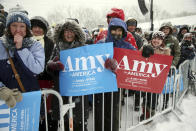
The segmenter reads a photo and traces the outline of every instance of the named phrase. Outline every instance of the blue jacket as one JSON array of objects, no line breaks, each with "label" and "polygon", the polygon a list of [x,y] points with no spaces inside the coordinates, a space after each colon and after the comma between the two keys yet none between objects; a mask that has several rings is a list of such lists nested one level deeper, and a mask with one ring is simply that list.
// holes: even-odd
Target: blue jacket
[{"label": "blue jacket", "polygon": [[[125,39],[127,35],[127,26],[125,22],[118,18],[112,18],[112,19],[109,24],[107,36],[106,40],[103,40],[103,39],[97,42],[97,43],[112,42],[113,42],[114,46],[115,47],[119,48],[123,48],[127,49],[136,50],[131,44],[125,41]],[[110,32],[111,32],[111,26],[115,26],[122,27],[124,31],[122,32],[124,32],[123,37],[119,40],[117,40],[113,39],[113,38]]]},{"label": "blue jacket", "polygon": [[[44,50],[40,43],[36,41],[33,41],[33,44],[27,48],[23,48],[19,50],[14,49],[9,51],[11,57],[14,63],[15,67],[17,71],[20,76],[22,82],[26,91],[29,92],[27,91],[39,90],[39,87],[38,82],[36,78],[36,75],[40,73],[44,70],[44,65],[45,59]],[[16,88],[20,89],[16,79],[15,80],[14,74],[12,70],[11,66],[8,60],[8,56],[4,46],[3,42],[7,42],[6,41],[4,37],[1,37],[0,40],[0,68],[1,66],[0,73],[0,88],[4,86],[5,86],[11,89]]]}]

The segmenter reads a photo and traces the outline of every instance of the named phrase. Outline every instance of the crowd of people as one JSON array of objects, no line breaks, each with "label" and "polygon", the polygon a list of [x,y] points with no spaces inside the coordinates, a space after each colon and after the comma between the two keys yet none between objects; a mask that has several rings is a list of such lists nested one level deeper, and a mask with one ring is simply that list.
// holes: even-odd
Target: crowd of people
[{"label": "crowd of people", "polygon": [[[170,55],[173,56],[172,65],[178,68],[181,63],[188,59],[192,59],[195,57],[196,47],[195,39],[196,33],[196,27],[191,31],[189,25],[182,25],[179,29],[170,22],[162,23],[158,31],[150,32],[152,33],[145,32],[143,33],[141,28],[137,27],[138,22],[135,18],[131,17],[125,20],[124,10],[113,7],[106,16],[106,20],[108,24],[107,30],[101,30],[98,28],[93,29],[91,33],[86,28],[82,28],[79,22],[76,18],[66,18],[64,23],[56,24],[52,33],[50,29],[51,28],[47,20],[41,16],[35,16],[29,19],[27,10],[18,5],[7,12],[4,9],[3,5],[0,5],[0,64],[1,68],[0,73],[0,100],[4,100],[9,107],[13,108],[16,104],[18,102],[22,100],[21,92],[27,92],[39,90],[45,87],[51,88],[59,92],[59,71],[63,70],[64,66],[59,59],[60,55],[60,51],[89,45],[109,42],[113,42],[113,47],[123,48],[133,50],[137,50],[142,51],[142,56],[147,58],[154,54]],[[82,130],[82,96],[73,97],[73,101],[77,106],[73,109],[74,115],[74,130],[78,131]],[[95,131],[102,131],[102,106],[103,99],[101,94],[97,94],[95,97]],[[111,130],[111,93],[104,93],[104,100],[105,105],[104,114],[104,118],[105,124],[104,128],[106,131]],[[59,117],[59,109],[57,100],[52,97],[51,104],[51,126],[49,126],[49,130],[55,131],[57,129]],[[115,92],[113,95],[114,104],[113,102],[113,131],[119,131],[119,93]],[[115,73],[117,66],[115,59],[107,59],[105,62],[105,67]],[[129,94],[135,94],[135,111],[139,111],[140,96],[138,92],[129,90]],[[85,109],[88,109],[90,105],[88,96],[84,96],[84,101]],[[89,111],[85,110],[85,131],[87,131],[87,121]],[[152,107],[151,113],[154,114],[155,110],[155,102],[153,101],[156,94],[153,94]],[[146,118],[149,117],[150,100],[148,100]],[[65,127],[68,131],[68,116],[65,116]],[[44,130],[44,123],[40,123],[40,130]],[[68,97],[63,97],[64,103],[68,103]],[[165,106],[167,107],[168,96],[166,94],[166,101]],[[140,117],[144,120],[144,112]],[[120,104],[124,105],[124,98]],[[45,117],[40,117],[41,122]],[[151,99],[150,93],[147,99]],[[122,95],[125,95],[124,90]]]}]

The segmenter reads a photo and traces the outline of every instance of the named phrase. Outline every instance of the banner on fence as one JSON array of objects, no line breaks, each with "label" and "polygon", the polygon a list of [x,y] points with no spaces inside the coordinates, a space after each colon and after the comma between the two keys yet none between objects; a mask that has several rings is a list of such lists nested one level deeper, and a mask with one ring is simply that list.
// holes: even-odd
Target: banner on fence
[{"label": "banner on fence", "polygon": [[175,83],[174,80],[174,75],[173,75],[169,77],[168,76],[166,82],[162,91],[162,95],[163,94],[167,93],[165,94],[172,93],[173,93],[174,89],[175,89],[176,92],[177,88],[179,88],[179,91],[183,91],[183,87],[184,89],[183,84],[183,79],[182,78],[183,76],[180,77],[178,82],[175,84],[173,83]]},{"label": "banner on fence", "polygon": [[108,58],[112,58],[113,56],[113,43],[104,43],[102,44],[97,44],[80,47],[72,49],[65,50],[60,52],[60,60],[64,65],[64,70],[60,72],[60,92],[62,96],[78,96],[91,94],[116,91],[118,90],[117,85],[116,79],[116,75],[104,67],[105,60]]},{"label": "banner on fence", "polygon": [[17,103],[15,107],[13,108],[8,108],[4,101],[0,101],[0,131],[38,131],[39,127],[40,106],[41,98],[41,92],[39,91],[34,91],[36,92],[23,93],[23,99],[21,102]]},{"label": "banner on fence", "polygon": [[148,58],[143,58],[140,51],[134,51],[126,49],[118,48],[114,48],[114,57],[117,61],[118,63],[117,78],[118,88],[123,88],[141,91],[156,93],[161,93],[162,91],[172,62],[172,56],[168,56],[155,54]]}]

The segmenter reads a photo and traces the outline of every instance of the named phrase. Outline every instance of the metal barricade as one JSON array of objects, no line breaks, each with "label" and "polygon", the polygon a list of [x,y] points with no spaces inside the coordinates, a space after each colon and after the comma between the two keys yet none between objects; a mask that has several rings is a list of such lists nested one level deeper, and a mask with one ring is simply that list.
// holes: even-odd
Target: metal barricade
[{"label": "metal barricade", "polygon": [[[95,94],[89,96],[92,98],[91,107],[90,106],[86,109],[84,107],[86,101],[84,101],[84,96],[82,96],[82,125],[81,130],[86,131],[84,127],[85,127],[85,110],[89,110],[88,111],[88,126],[87,124],[88,131],[98,131],[97,126],[100,126],[100,130],[104,131],[128,131],[133,130],[140,126],[145,124],[157,117],[161,115],[165,114],[169,112],[173,112],[180,119],[175,111],[176,107],[178,108],[178,105],[183,98],[188,89],[188,70],[190,67],[190,61],[186,61],[181,64],[178,72],[174,66],[171,67],[170,72],[167,79],[165,83],[164,91],[160,94],[149,93],[140,91],[132,91],[125,89],[119,89],[119,92],[104,93],[93,95]],[[69,104],[63,105],[63,101],[61,95],[55,91],[51,90],[43,90],[42,93],[45,97],[45,95],[52,94],[56,96],[59,100],[60,112],[60,122],[59,130],[64,131],[64,116],[69,109],[70,131],[73,131],[74,127],[73,122],[74,121],[72,108],[75,106],[72,102],[72,97],[69,97]],[[47,118],[47,114],[45,114],[46,120]],[[46,109],[46,103],[45,105],[45,111]],[[113,127],[119,127],[117,129]],[[110,119],[110,122],[107,120]],[[181,83],[183,80],[183,84]],[[44,97],[45,103],[46,101]]]},{"label": "metal barricade", "polygon": [[57,92],[53,90],[52,90],[44,89],[46,90],[42,90],[43,99],[44,101],[45,117],[46,127],[46,131],[48,131],[48,125],[47,112],[46,99],[47,95],[51,94],[55,96],[56,97],[57,97],[59,104],[60,120],[59,119],[58,131],[63,131],[65,130],[64,125],[64,117],[65,115],[68,111],[69,109],[69,121],[70,121],[69,125],[70,125],[69,127],[70,131],[73,131],[73,115],[72,108],[76,107],[75,106],[75,103],[72,103],[72,99],[70,96],[69,100],[69,104],[63,104],[63,100],[60,94]]},{"label": "metal barricade", "polygon": [[[165,84],[165,86],[163,90],[164,92],[161,94],[150,93],[139,91],[139,94],[135,93],[132,97],[128,97],[128,93],[126,97],[127,101],[125,106],[127,106],[126,109],[127,110],[126,113],[125,123],[124,129],[120,129],[123,130],[121,131],[128,130],[126,131],[133,130],[138,127],[147,123],[152,120],[156,117],[172,111],[174,109],[175,97],[177,81],[176,73],[176,69],[173,65],[170,70],[170,72]],[[136,105],[138,100],[139,100],[139,110],[137,110]],[[127,102],[129,101],[133,101],[132,103]],[[138,99],[134,99],[138,97],[139,95],[139,99]],[[129,116],[132,118],[127,120],[127,118],[131,118]],[[127,90],[126,90],[127,92],[129,91]]]}]

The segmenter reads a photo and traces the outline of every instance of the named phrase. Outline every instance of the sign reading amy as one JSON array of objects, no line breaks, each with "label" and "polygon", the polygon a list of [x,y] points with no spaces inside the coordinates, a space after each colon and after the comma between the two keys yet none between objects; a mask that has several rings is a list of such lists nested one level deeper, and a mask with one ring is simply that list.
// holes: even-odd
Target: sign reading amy
[{"label": "sign reading amy", "polygon": [[168,56],[155,54],[147,59],[143,57],[142,58],[141,52],[128,50],[127,49],[115,48],[114,51],[114,57],[117,61],[118,63],[117,78],[118,87],[121,88],[143,91],[147,92],[160,93],[162,92],[168,73],[169,72],[172,61],[172,56]]},{"label": "sign reading amy", "polygon": [[23,99],[21,102],[17,103],[15,107],[13,108],[8,108],[4,101],[0,101],[0,131],[38,131],[39,127],[39,122],[40,108],[41,96],[41,92],[39,91],[35,91],[37,92],[23,93]]},{"label": "sign reading amy", "polygon": [[60,72],[60,92],[62,96],[76,96],[92,94],[106,92],[118,91],[117,87],[116,76],[110,71],[104,68],[104,64],[106,59],[108,58],[112,58],[113,56],[113,43],[104,43],[102,44],[97,44],[80,47],[63,51],[60,52],[60,59],[61,61],[64,65],[64,70]]}]

